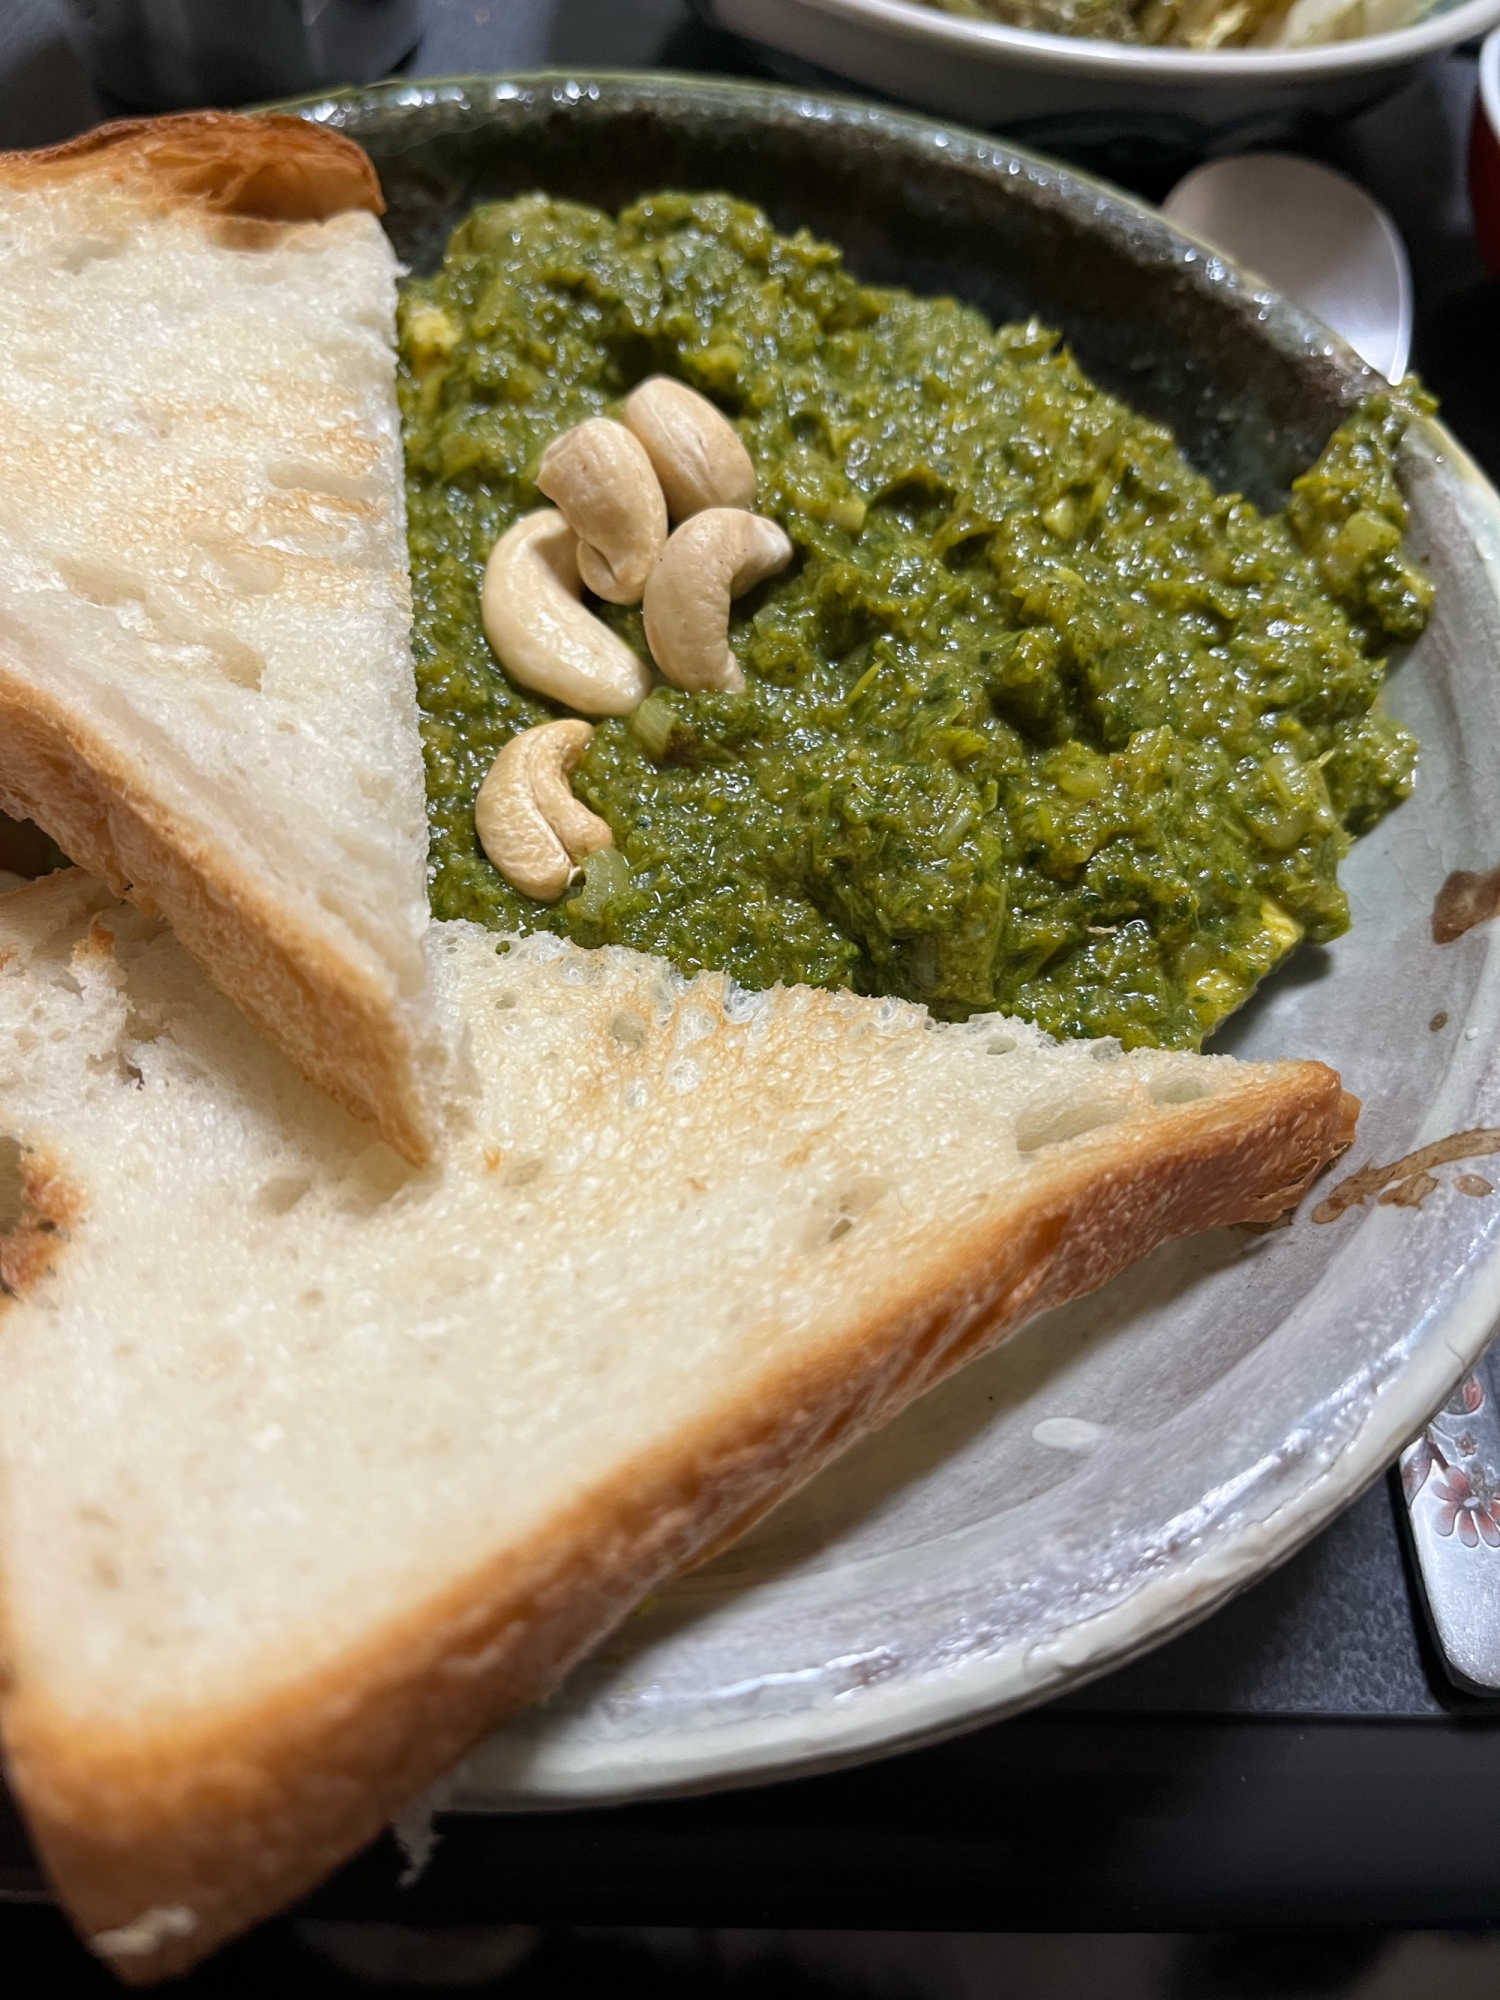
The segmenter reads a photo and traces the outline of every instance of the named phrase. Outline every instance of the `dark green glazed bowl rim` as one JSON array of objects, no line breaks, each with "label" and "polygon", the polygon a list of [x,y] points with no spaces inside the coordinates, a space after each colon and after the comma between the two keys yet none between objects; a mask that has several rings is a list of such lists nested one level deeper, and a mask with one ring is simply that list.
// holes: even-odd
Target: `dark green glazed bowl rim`
[{"label": "dark green glazed bowl rim", "polygon": [[1324,365],[1355,388],[1355,398],[1380,379],[1338,334],[1182,226],[1168,220],[1155,205],[1106,180],[994,134],[857,96],[671,71],[558,69],[391,79],[288,99],[259,108],[288,112],[397,153],[432,129],[476,128],[501,108],[549,102],[562,111],[592,104],[619,110],[691,107],[717,118],[726,111],[764,128],[787,131],[812,123],[866,147],[872,139],[939,158],[956,173],[1002,178],[1015,185],[1019,198],[1040,207],[1070,212],[1083,230],[1121,240],[1141,262],[1168,264],[1193,290],[1233,299],[1264,340],[1293,359]]},{"label": "dark green glazed bowl rim", "polygon": [[[427,180],[434,152],[473,157],[475,193],[463,195],[461,172],[450,177],[444,233],[482,193],[478,161],[499,140],[531,132],[557,148],[563,133],[600,148],[600,172],[627,179],[631,146],[672,131],[688,147],[718,146],[724,185],[737,171],[746,183],[731,191],[763,198],[780,225],[797,218],[776,211],[800,170],[808,194],[823,171],[841,169],[894,218],[905,208],[951,218],[950,237],[984,214],[999,228],[1025,226],[1048,250],[1037,267],[1056,278],[1069,263],[1079,269],[1077,313],[1042,296],[1037,308],[1060,323],[1086,363],[1111,387],[1178,426],[1186,449],[1217,479],[1271,500],[1315,453],[1343,413],[1382,381],[1333,331],[1146,203],[1107,183],[1002,138],[876,102],[776,85],[662,72],[545,72],[391,80],[288,100],[274,107],[350,135],[372,153],[392,201],[388,222],[400,253],[419,268],[437,261],[439,200],[427,194],[428,226],[416,241],[408,184]],[[1215,424],[1172,408],[1173,384],[1157,400],[1135,394],[1135,360],[1114,358],[1092,322],[1108,319],[1115,298],[1122,320],[1164,335],[1162,365],[1172,376],[1179,356],[1194,357],[1206,372],[1200,403],[1237,403],[1217,427],[1222,434],[1249,419],[1259,436],[1248,468],[1235,463],[1237,454],[1194,437]],[[839,234],[836,205],[813,224],[850,250],[850,263],[865,276],[858,251]],[[995,264],[994,247],[975,242],[976,267]],[[915,289],[965,289],[963,282],[930,285],[894,273]],[[532,184],[565,194],[541,172]],[[664,184],[647,174],[633,191]],[[767,167],[783,161],[789,169],[779,180]]]}]

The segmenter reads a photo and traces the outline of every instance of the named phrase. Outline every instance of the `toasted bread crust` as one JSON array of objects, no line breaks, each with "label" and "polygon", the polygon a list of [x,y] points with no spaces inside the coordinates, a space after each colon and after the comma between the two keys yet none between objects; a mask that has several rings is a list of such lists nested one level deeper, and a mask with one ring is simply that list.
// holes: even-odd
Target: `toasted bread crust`
[{"label": "toasted bread crust", "polygon": [[0,656],[0,809],[44,825],[74,863],[104,877],[116,894],[169,921],[184,947],[255,1026],[284,1049],[306,1075],[416,1165],[430,1159],[437,1141],[431,1113],[418,1093],[413,1053],[388,991],[304,929],[221,847],[172,817],[141,766],[118,745],[90,732],[46,693],[10,671]]},{"label": "toasted bread crust", "polygon": [[2,1720],[11,1773],[45,1862],[74,1916],[93,1938],[128,1927],[129,1950],[105,1949],[124,1979],[143,1984],[184,1969],[228,1937],[312,1886],[501,1719],[541,1696],[646,1593],[743,1529],[853,1441],[1033,1315],[1093,1289],[1162,1242],[1197,1229],[1270,1217],[1298,1198],[1313,1176],[1349,1142],[1353,1102],[1321,1063],[1281,1064],[1238,1093],[1185,1105],[1154,1127],[1151,1144],[1111,1158],[1108,1132],[1078,1145],[1001,1217],[937,1230],[878,1314],[772,1374],[697,1429],[645,1455],[548,1526],[525,1559],[511,1551],[276,1697],[150,1731],[91,1732],[26,1688],[10,1696]]},{"label": "toasted bread crust", "polygon": [[149,187],[169,204],[198,204],[210,213],[284,222],[318,221],[352,208],[381,215],[386,207],[374,166],[359,146],[343,135],[288,114],[249,115],[208,111],[109,123],[56,147],[0,154],[0,182],[14,187],[86,177]]}]

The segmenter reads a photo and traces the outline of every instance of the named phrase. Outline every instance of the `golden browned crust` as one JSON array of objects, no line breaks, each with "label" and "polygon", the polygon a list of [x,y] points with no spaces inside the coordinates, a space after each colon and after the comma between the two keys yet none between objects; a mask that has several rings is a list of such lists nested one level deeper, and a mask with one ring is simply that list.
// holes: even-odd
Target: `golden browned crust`
[{"label": "golden browned crust", "polygon": [[317,221],[352,208],[383,214],[385,205],[374,166],[360,147],[343,135],[288,114],[249,115],[209,111],[109,123],[63,144],[46,149],[0,154],[0,182],[15,186],[82,178],[149,187],[170,203],[197,203],[209,212],[281,222]]},{"label": "golden browned crust", "polygon": [[936,1230],[877,1315],[773,1374],[690,1433],[642,1457],[551,1524],[526,1556],[511,1549],[325,1668],[263,1699],[154,1732],[87,1730],[24,1685],[13,1691],[0,1717],[14,1786],[55,1883],[86,1936],[114,1930],[150,1911],[194,1911],[194,1928],[163,1935],[156,1949],[113,1960],[124,1978],[141,1984],[172,1974],[317,1882],[498,1721],[546,1693],[644,1594],[763,1513],[851,1442],[1032,1315],[1092,1289],[1164,1241],[1196,1229],[1263,1217],[1294,1199],[1348,1138],[1348,1104],[1335,1074],[1320,1064],[1287,1064],[1265,1073],[1245,1090],[1185,1106],[1155,1127],[1151,1143],[1121,1150],[1105,1132],[1082,1143],[1002,1215]]},{"label": "golden browned crust", "polygon": [[13,1300],[26,1297],[41,1279],[53,1273],[83,1206],[81,1194],[59,1162],[43,1149],[0,1138],[0,1313]]},{"label": "golden browned crust", "polygon": [[181,821],[154,794],[148,775],[119,746],[87,728],[46,693],[10,671],[0,659],[0,808],[43,825],[74,863],[104,877],[116,893],[170,922],[180,941],[219,988],[317,1084],[416,1165],[431,1157],[436,1139],[431,1113],[420,1096],[411,1044],[383,986],[335,953],[266,895],[261,883]]}]

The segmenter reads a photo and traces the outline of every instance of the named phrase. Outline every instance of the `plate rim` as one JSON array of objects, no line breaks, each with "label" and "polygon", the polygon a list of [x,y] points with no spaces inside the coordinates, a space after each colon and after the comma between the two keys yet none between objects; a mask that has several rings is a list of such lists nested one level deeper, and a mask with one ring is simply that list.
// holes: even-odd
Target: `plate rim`
[{"label": "plate rim", "polygon": [[[1301,49],[1202,51],[1142,46],[1052,34],[949,13],[916,0],[775,0],[778,5],[983,63],[987,68],[1013,67],[1108,81],[1189,87],[1217,81],[1226,85],[1340,79],[1408,63],[1481,34],[1500,21],[1500,0],[1469,0],[1396,29]],[[739,11],[758,4],[760,0],[738,0]]]},{"label": "plate rim", "polygon": [[[1038,1648],[1001,1647],[943,1672],[860,1689],[860,1701],[844,1709],[826,1698],[786,1714],[734,1719],[580,1747],[549,1764],[533,1742],[491,1739],[473,1755],[487,1764],[481,1785],[463,1774],[438,1789],[442,1810],[487,1811],[566,1809],[737,1788],[843,1768],[941,1741],[1031,1707],[1118,1668],[1207,1618],[1230,1597],[1292,1556],[1381,1475],[1484,1352],[1500,1314],[1500,1247],[1497,1240],[1464,1273],[1462,1289],[1401,1370],[1402,1396],[1377,1389],[1358,1428],[1314,1477],[1257,1520],[1221,1536],[1197,1559],[1138,1585],[1124,1600],[1070,1626]],[[721,96],[813,114],[821,105],[934,142],[958,134],[997,156],[1035,164],[1065,197],[1093,199],[1096,223],[1147,223],[1163,247],[1214,261],[1260,311],[1262,337],[1285,353],[1314,337],[1323,358],[1334,362],[1347,392],[1375,378],[1337,336],[1144,201],[1061,162],[944,120],[835,93],[658,71],[584,71],[561,69],[407,79],[284,100],[271,108],[337,124],[344,109],[437,105],[449,94],[469,110],[480,92],[498,105],[532,88],[568,95],[641,87],[700,100]],[[1424,418],[1423,428],[1500,551],[1500,497],[1444,425]],[[1497,14],[1500,0],[1475,0]],[[1494,983],[1493,943],[1486,978]]]}]

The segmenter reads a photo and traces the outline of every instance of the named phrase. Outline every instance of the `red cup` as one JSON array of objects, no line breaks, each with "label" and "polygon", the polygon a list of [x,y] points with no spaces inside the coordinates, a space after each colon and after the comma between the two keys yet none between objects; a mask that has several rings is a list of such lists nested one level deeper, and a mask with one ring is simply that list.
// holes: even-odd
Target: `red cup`
[{"label": "red cup", "polygon": [[1490,34],[1482,47],[1479,70],[1479,90],[1475,106],[1470,149],[1470,186],[1476,235],[1483,256],[1491,271],[1500,277],[1500,28]]}]

